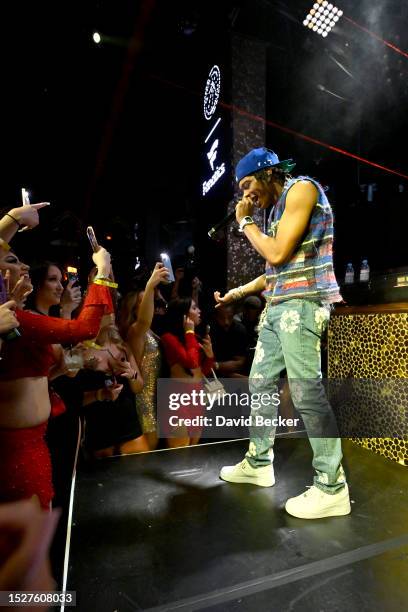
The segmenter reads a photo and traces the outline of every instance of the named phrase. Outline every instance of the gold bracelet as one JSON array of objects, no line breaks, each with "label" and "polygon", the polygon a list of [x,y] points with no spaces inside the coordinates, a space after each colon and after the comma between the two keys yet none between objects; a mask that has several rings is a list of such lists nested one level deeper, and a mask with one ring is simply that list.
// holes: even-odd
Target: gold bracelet
[{"label": "gold bracelet", "polygon": [[187,330],[186,329],[185,334],[190,334],[188,333],[195,334],[195,331],[193,330]]},{"label": "gold bracelet", "polygon": [[3,250],[7,252],[10,251],[11,247],[10,246],[6,241],[1,238],[0,239],[0,246]]},{"label": "gold bracelet", "polygon": [[93,282],[93,283],[98,285],[105,286],[116,289],[118,288],[118,284],[109,280],[101,278],[95,278]]}]

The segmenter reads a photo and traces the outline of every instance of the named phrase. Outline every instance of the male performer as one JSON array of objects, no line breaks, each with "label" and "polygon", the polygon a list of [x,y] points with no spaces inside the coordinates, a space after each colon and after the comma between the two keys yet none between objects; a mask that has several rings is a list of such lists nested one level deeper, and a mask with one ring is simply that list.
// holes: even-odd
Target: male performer
[{"label": "male performer", "polygon": [[[265,274],[245,285],[231,290],[223,297],[217,292],[213,295],[218,304],[229,303],[252,293],[263,291],[267,304],[260,323],[260,331],[250,376],[250,393],[274,393],[280,372],[286,367],[293,402],[303,419],[313,451],[314,483],[306,492],[287,500],[285,508],[288,513],[299,518],[309,519],[349,514],[350,510],[349,493],[341,463],[342,455],[341,446],[331,409],[321,384],[321,364],[320,339],[329,319],[329,304],[342,300],[333,270],[332,254],[333,234],[333,219],[331,207],[320,184],[309,177],[292,178],[289,173],[295,165],[292,160],[280,161],[275,153],[265,148],[252,149],[236,166],[236,180],[243,195],[236,207],[236,219],[253,248],[266,260]],[[236,465],[223,467],[219,476],[224,480],[235,483],[249,483],[271,487],[274,483],[272,442],[275,434],[274,428],[251,428],[250,444],[244,460]],[[251,217],[254,207],[265,209],[274,204],[268,222],[266,235],[262,232]],[[270,418],[276,416],[277,407],[270,405],[252,411],[253,416],[260,415]]]}]

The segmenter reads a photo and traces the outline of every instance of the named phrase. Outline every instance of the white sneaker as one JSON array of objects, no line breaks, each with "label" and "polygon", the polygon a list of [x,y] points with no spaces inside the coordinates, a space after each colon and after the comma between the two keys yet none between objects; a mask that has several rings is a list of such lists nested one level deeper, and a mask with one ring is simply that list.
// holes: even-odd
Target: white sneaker
[{"label": "white sneaker", "polygon": [[247,459],[245,459],[234,466],[226,466],[221,469],[220,478],[228,482],[237,483],[247,483],[265,487],[272,487],[275,483],[273,464],[258,468],[254,468],[248,463]]},{"label": "white sneaker", "polygon": [[286,511],[291,515],[299,518],[308,519],[314,519],[333,516],[341,516],[349,514],[351,510],[348,487],[345,483],[345,487],[335,494],[329,494],[324,492],[315,486],[311,486],[306,492],[296,497],[288,499],[285,506]]}]

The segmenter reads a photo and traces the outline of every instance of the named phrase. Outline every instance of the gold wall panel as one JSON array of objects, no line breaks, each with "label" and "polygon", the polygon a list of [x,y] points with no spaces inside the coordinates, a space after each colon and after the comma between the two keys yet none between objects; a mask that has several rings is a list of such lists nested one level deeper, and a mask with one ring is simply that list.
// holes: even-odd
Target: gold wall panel
[{"label": "gold wall panel", "polygon": [[[329,393],[331,402],[337,417],[340,432],[347,432],[347,438],[353,430],[359,431],[359,437],[351,437],[353,441],[366,448],[404,465],[408,465],[408,392],[408,376],[408,305],[399,308],[395,305],[372,307],[353,308],[339,307],[331,318],[328,333],[328,376],[330,380]],[[376,432],[392,432],[392,437],[376,437]],[[348,389],[339,396],[339,385]],[[363,379],[358,382],[352,379]]]}]

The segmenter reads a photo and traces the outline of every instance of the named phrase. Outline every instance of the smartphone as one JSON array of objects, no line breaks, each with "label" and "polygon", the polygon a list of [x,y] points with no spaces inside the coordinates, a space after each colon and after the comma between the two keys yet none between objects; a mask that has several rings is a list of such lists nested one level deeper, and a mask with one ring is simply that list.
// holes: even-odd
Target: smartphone
[{"label": "smartphone", "polygon": [[79,281],[78,273],[78,269],[77,268],[72,266],[68,266],[67,269],[67,278],[69,282],[73,281],[74,283]]},{"label": "smartphone", "polygon": [[28,191],[24,188],[21,189],[22,198],[22,202],[23,206],[27,206],[31,205]]},{"label": "smartphone", "polygon": [[162,253],[160,254],[161,260],[162,262],[169,272],[168,276],[168,280],[166,281],[166,285],[175,281],[175,278],[170,258],[168,254],[166,253]]},{"label": "smartphone", "polygon": [[95,233],[92,227],[93,226],[88,226],[86,230],[87,236],[92,248],[93,252],[97,252],[100,248],[98,243],[96,239]]}]

